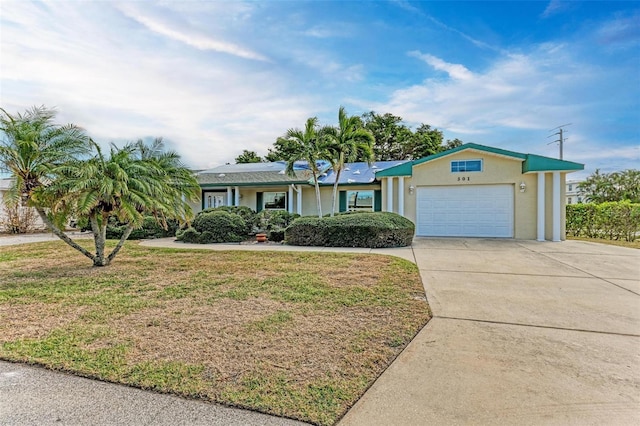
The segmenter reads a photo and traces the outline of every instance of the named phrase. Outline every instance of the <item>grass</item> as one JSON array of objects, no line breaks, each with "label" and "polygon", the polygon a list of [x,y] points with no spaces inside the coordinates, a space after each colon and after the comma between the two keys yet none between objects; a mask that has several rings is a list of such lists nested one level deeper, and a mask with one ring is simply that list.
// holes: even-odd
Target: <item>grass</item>
[{"label": "grass", "polygon": [[185,250],[145,248],[130,241],[109,268],[95,268],[82,256],[58,241],[0,248],[0,359],[32,363],[109,381],[237,406],[323,425],[334,424],[384,370],[431,317],[416,266],[404,260],[385,256],[353,254]]},{"label": "grass", "polygon": [[624,247],[631,248],[640,249],[640,239],[636,239],[635,241],[614,240],[595,238],[569,236],[568,236],[567,235],[567,239],[574,240],[589,242],[599,243],[604,244]]}]

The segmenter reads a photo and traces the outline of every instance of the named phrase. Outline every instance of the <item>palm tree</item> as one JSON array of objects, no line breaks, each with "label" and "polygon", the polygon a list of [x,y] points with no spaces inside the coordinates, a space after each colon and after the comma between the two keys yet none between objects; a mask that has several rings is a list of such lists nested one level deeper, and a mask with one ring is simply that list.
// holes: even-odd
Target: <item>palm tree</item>
[{"label": "palm tree", "polygon": [[[88,218],[94,236],[95,254],[80,250],[86,256],[90,258],[95,266],[108,266],[123,246],[133,229],[142,225],[145,214],[152,214],[158,222],[166,226],[166,218],[176,218],[184,221],[192,217],[192,212],[186,200],[195,200],[199,195],[199,186],[192,173],[181,165],[179,157],[175,152],[164,152],[162,140],[157,138],[149,147],[141,141],[118,148],[112,144],[109,156],[105,156],[99,146],[93,142],[96,155],[89,160],[72,162],[56,169],[58,178],[42,190],[43,200],[48,200],[54,212],[65,212],[70,206],[78,215]],[[105,254],[106,231],[109,217],[116,217],[119,222],[127,224],[125,231],[111,253]]]},{"label": "palm tree", "polygon": [[41,106],[30,109],[23,114],[12,115],[5,110],[0,108],[0,131],[4,134],[0,146],[0,170],[9,171],[14,179],[14,187],[11,192],[19,199],[13,200],[34,207],[45,224],[53,233],[78,250],[85,250],[80,246],[74,243],[47,215],[46,206],[36,202],[36,192],[46,184],[51,182],[53,170],[90,152],[89,139],[82,128],[71,124],[62,126],[54,123],[55,111]]},{"label": "palm tree", "polygon": [[320,193],[318,178],[320,171],[318,165],[318,161],[323,158],[323,140],[321,132],[318,131],[317,117],[307,118],[304,131],[296,128],[288,130],[283,138],[279,138],[279,143],[284,146],[288,146],[287,153],[287,158],[286,173],[291,176],[295,176],[294,167],[294,163],[301,160],[307,162],[312,173],[315,186],[318,216],[322,218],[322,213]]},{"label": "palm tree", "polygon": [[336,209],[337,193],[338,185],[341,173],[345,166],[345,163],[363,160],[370,164],[373,160],[373,145],[375,140],[372,134],[367,130],[363,128],[361,120],[356,116],[348,116],[342,105],[339,110],[337,127],[327,127],[323,130],[323,134],[327,141],[326,157],[330,162],[335,175],[335,180],[333,186],[331,217],[335,214]]}]

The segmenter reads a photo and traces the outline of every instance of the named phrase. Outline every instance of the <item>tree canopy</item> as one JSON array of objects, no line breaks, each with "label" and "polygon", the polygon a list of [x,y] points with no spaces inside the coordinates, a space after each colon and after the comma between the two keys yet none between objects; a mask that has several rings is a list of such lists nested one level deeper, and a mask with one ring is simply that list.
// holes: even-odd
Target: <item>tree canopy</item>
[{"label": "tree canopy", "polygon": [[263,162],[263,160],[255,151],[245,150],[247,149],[243,150],[241,154],[236,157],[235,160],[236,164],[251,163],[258,163]]},{"label": "tree canopy", "polygon": [[588,177],[585,181],[578,184],[578,189],[588,202],[592,202],[599,203],[611,201],[620,201],[629,200],[634,203],[640,203],[640,171],[633,169],[609,173],[601,173],[598,168],[593,174]]}]

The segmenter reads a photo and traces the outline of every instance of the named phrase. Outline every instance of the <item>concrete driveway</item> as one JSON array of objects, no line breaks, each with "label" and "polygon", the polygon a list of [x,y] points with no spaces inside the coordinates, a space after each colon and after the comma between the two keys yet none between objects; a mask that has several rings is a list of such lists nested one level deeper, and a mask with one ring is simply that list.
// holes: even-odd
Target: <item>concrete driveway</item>
[{"label": "concrete driveway", "polygon": [[413,249],[434,317],[339,424],[343,425],[502,424],[640,424],[640,250],[573,241],[559,243],[527,241],[470,239],[416,239]]}]

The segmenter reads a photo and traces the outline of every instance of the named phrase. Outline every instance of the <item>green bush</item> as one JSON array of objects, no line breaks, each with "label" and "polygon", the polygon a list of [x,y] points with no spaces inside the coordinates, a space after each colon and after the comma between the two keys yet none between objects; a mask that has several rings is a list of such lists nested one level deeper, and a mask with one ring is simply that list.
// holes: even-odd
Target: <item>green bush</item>
[{"label": "green bush", "polygon": [[247,225],[240,215],[223,211],[211,211],[209,212],[200,212],[193,221],[192,226],[198,233],[202,234],[208,232],[205,238],[198,241],[204,243],[237,242],[242,241],[246,236]]},{"label": "green bush", "polygon": [[615,240],[619,240],[634,241],[640,232],[640,204],[635,204],[628,201],[622,201],[620,202],[607,202],[599,204],[592,203],[572,204],[566,206],[566,229],[567,235],[578,236],[584,236],[590,238],[603,238]]},{"label": "green bush", "polygon": [[355,213],[322,218],[308,217],[298,218],[285,230],[285,239],[288,244],[306,246],[351,247],[359,247],[378,248],[407,246],[411,245],[415,230],[413,222],[397,214],[388,212],[378,212],[374,213]]},{"label": "green bush", "polygon": [[178,241],[182,241],[188,243],[199,243],[200,233],[192,227],[188,227],[188,228],[184,230],[180,230],[176,232],[176,236]]},{"label": "green bush", "polygon": [[274,242],[280,242],[284,240],[285,236],[285,230],[283,229],[278,229],[276,230],[272,230],[268,231],[267,236],[268,240]]},{"label": "green bush", "polygon": [[211,212],[218,211],[223,211],[228,213],[235,214],[239,215],[245,222],[246,226],[246,230],[245,234],[249,234],[252,233],[254,223],[256,222],[257,213],[249,207],[245,206],[221,206],[219,207],[206,209],[197,214],[198,215]]},{"label": "green bush", "polygon": [[[143,220],[142,228],[134,229],[128,237],[129,240],[143,239],[160,238],[174,236],[179,226],[177,221],[172,219],[167,220],[167,229],[164,229],[162,225],[158,223],[155,217],[151,216],[145,216]],[[119,223],[116,218],[111,217],[107,225],[106,236],[107,239],[120,239],[124,233],[128,225],[126,224]]]},{"label": "green bush", "polygon": [[[282,210],[264,210],[259,213],[256,216],[254,224],[257,231],[269,233],[273,231],[283,231],[296,219],[300,217],[300,215]],[[271,237],[269,237],[270,241]]]}]

